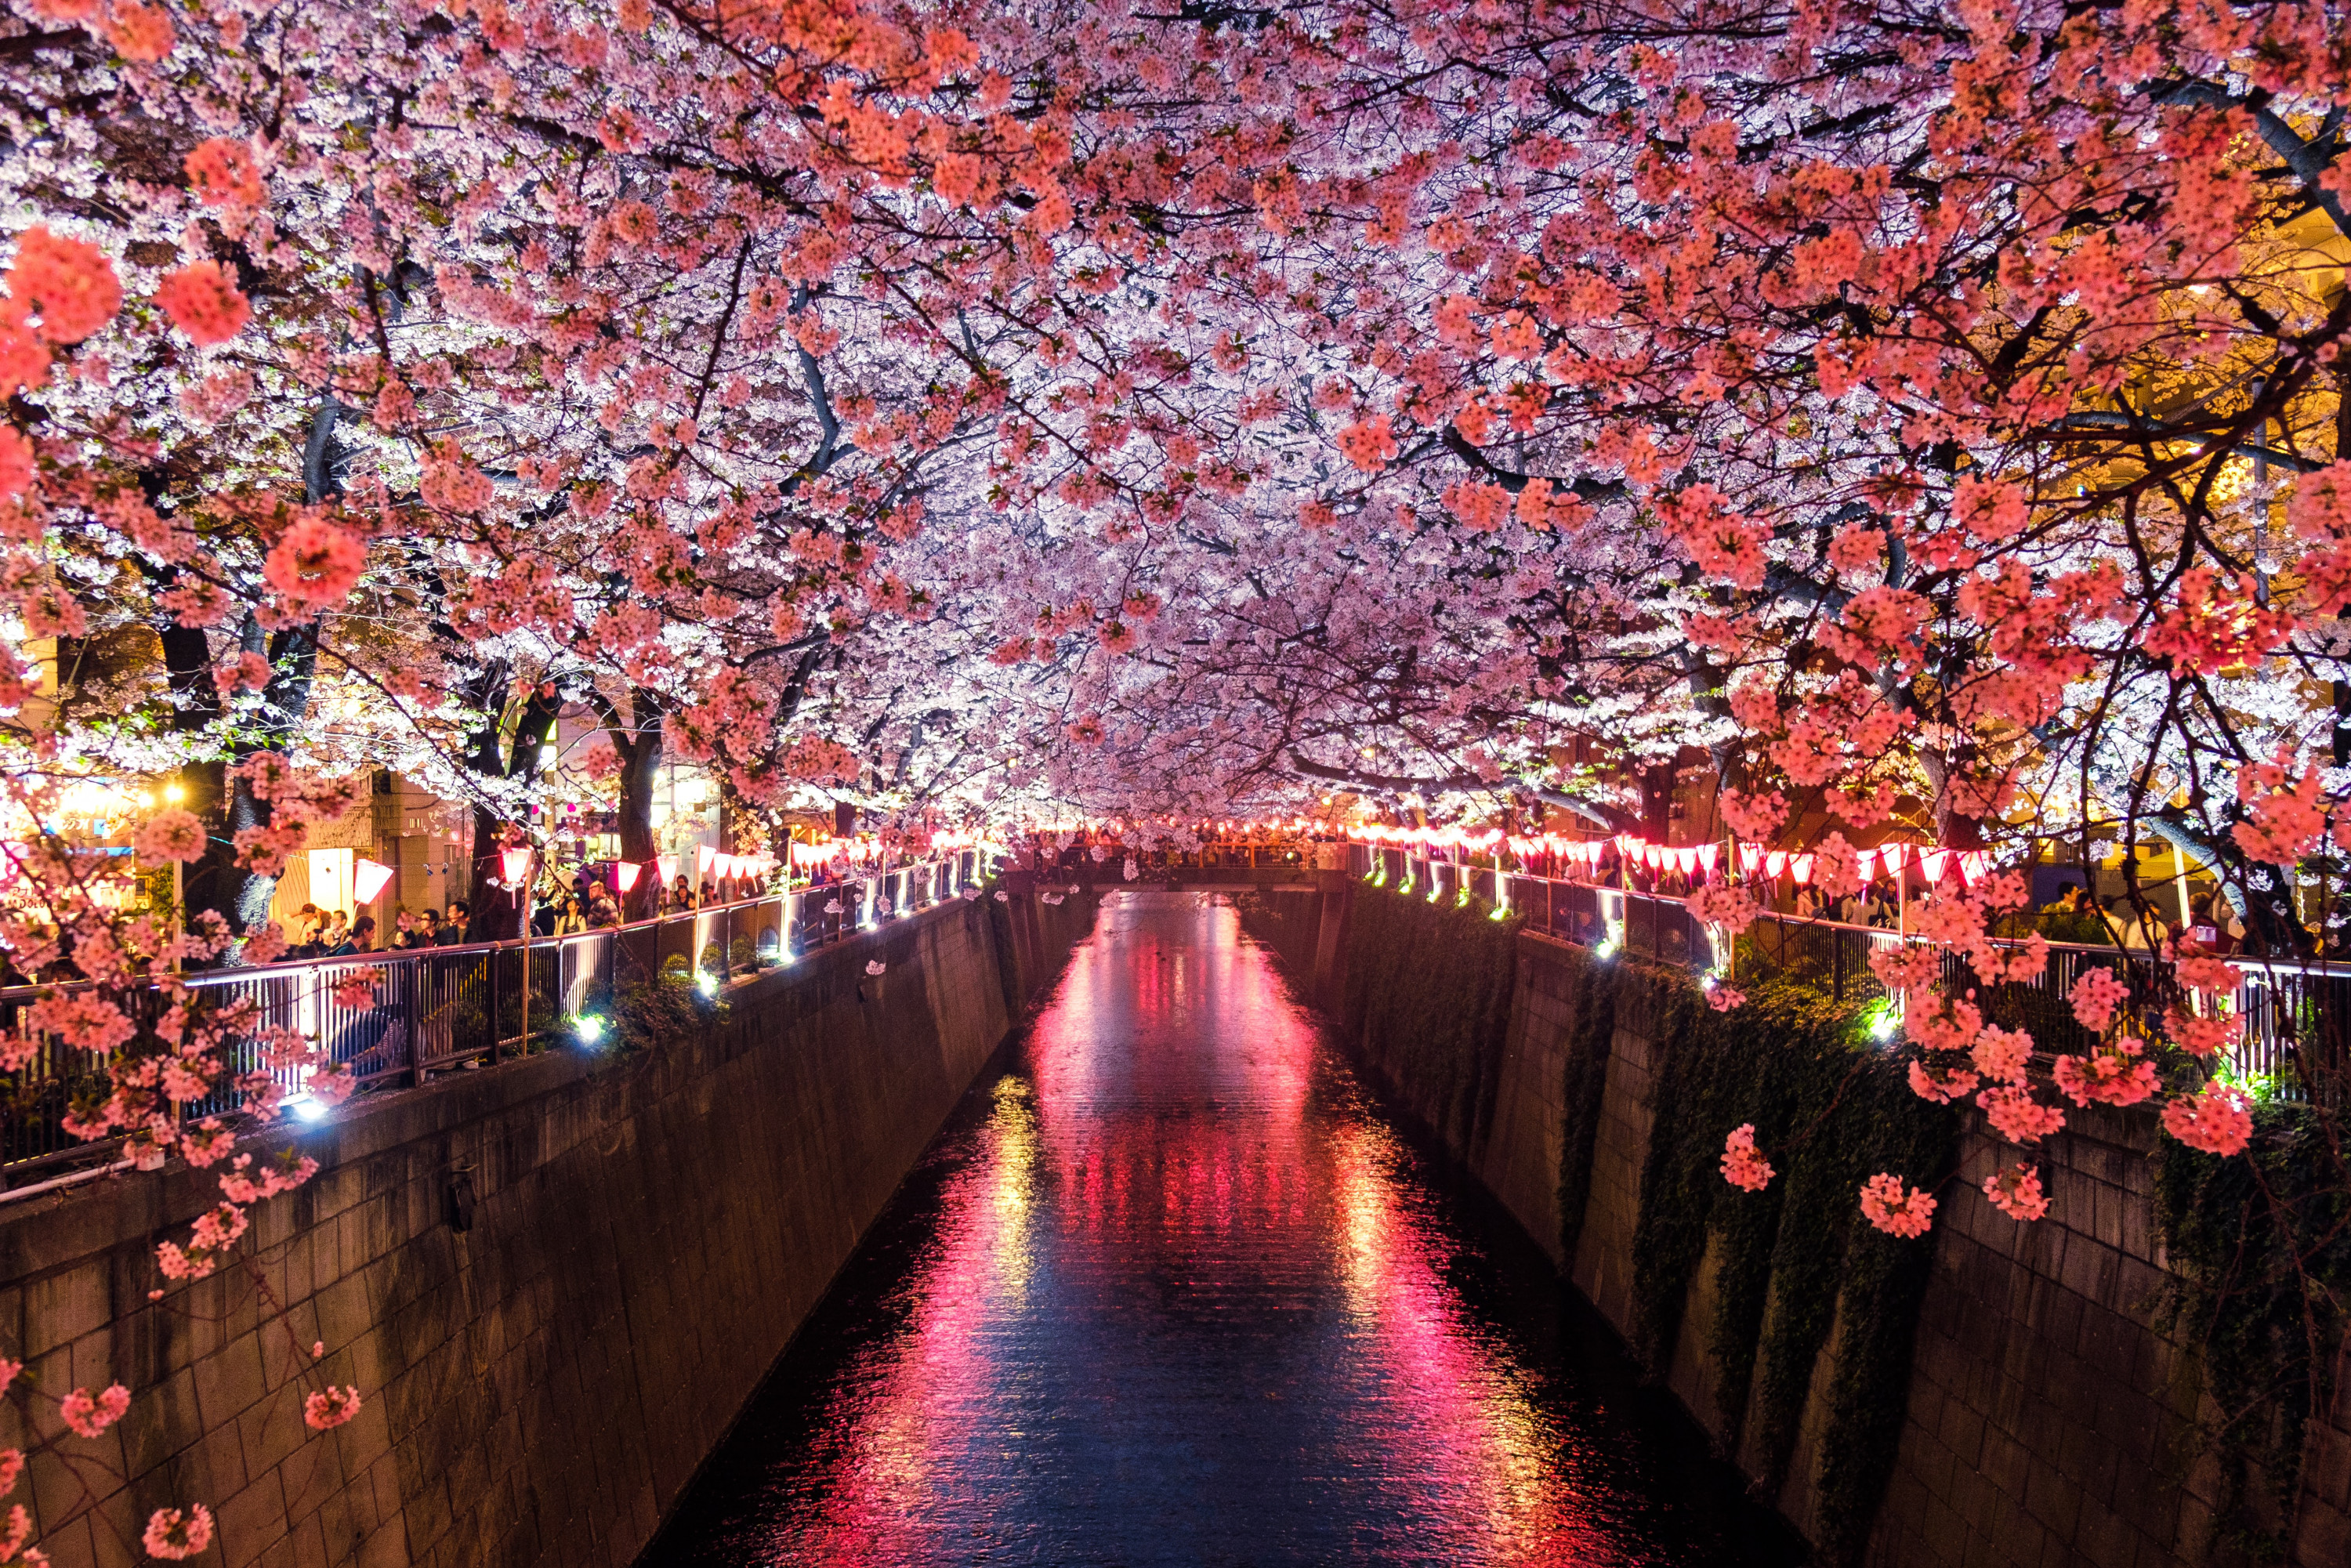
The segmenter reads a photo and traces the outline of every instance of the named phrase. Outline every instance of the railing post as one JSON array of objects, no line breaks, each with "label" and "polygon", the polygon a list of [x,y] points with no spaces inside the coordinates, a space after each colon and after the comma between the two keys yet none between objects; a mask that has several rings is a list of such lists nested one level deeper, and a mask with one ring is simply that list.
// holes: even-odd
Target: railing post
[{"label": "railing post", "polygon": [[410,1087],[421,1087],[425,1080],[423,1062],[422,1009],[418,995],[419,976],[423,968],[423,961],[411,959],[401,966],[407,996],[407,1017],[406,1047],[409,1058],[407,1076]]}]

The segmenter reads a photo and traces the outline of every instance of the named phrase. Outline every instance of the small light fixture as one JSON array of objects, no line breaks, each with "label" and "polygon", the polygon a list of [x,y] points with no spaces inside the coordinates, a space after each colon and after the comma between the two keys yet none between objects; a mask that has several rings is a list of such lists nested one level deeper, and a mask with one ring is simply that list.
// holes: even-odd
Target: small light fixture
[{"label": "small light fixture", "polygon": [[706,998],[715,997],[719,988],[717,976],[705,970],[697,978],[696,987],[701,995]]},{"label": "small light fixture", "polygon": [[590,1046],[598,1044],[604,1035],[606,1028],[605,1020],[594,1015],[582,1015],[576,1020],[575,1030],[582,1042]]},{"label": "small light fixture", "polygon": [[316,1124],[325,1121],[331,1114],[331,1107],[305,1092],[287,1102],[287,1108],[298,1118],[308,1123]]}]

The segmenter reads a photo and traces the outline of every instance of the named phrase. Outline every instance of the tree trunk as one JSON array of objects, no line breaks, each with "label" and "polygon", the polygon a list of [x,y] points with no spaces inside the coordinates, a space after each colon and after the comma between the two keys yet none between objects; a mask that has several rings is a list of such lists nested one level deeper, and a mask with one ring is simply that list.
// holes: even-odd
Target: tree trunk
[{"label": "tree trunk", "polygon": [[[486,672],[471,696],[488,716],[473,736],[467,760],[472,770],[485,779],[536,780],[539,753],[559,711],[556,701],[535,686],[527,696],[510,746],[503,737],[503,701],[496,710],[489,706],[507,678],[504,664]],[[510,941],[525,935],[526,888],[504,886],[503,848],[508,821],[479,800],[473,810],[473,838],[469,859],[472,882],[467,939],[474,941]]]},{"label": "tree trunk", "polygon": [[625,735],[614,725],[611,736],[622,762],[618,824],[622,860],[643,867],[628,899],[625,913],[632,919],[652,917],[658,911],[661,884],[653,821],[653,800],[664,761],[663,716],[653,695],[638,691],[631,695],[634,717],[633,735]]},{"label": "tree trunk", "polygon": [[[208,834],[204,854],[182,878],[186,918],[208,910],[220,915],[237,936],[268,919],[277,877],[256,874],[239,863],[234,841],[238,831],[267,825],[270,809],[241,781],[229,780],[228,761],[244,761],[289,737],[306,716],[317,659],[313,627],[292,627],[266,639],[256,620],[248,612],[239,630],[238,651],[263,653],[278,668],[265,693],[265,716],[260,737],[235,744],[227,761],[216,758],[186,763],[176,777],[183,796],[180,805],[202,820]],[[222,713],[206,633],[169,622],[158,627],[171,687],[182,699],[173,715],[173,728],[182,734],[199,735],[212,729]]]}]

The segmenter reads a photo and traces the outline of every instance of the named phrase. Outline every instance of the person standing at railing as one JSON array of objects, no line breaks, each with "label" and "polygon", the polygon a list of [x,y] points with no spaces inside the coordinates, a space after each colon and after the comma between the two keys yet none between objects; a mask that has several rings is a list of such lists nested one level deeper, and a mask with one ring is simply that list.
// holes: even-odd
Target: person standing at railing
[{"label": "person standing at railing", "polygon": [[551,905],[549,912],[551,917],[549,935],[559,936],[578,934],[587,929],[587,920],[580,900],[575,895],[566,894],[559,904]]},{"label": "person standing at railing", "polygon": [[327,948],[325,956],[331,957],[351,956],[371,951],[377,924],[371,915],[363,915],[346,931],[339,934],[339,938]]},{"label": "person standing at railing", "polygon": [[403,930],[399,945],[402,949],[418,949],[437,946],[439,913],[436,909],[428,907],[421,911]]},{"label": "person standing at railing", "polygon": [[446,946],[463,945],[469,940],[470,907],[465,901],[453,901],[449,905],[439,936],[440,945]]},{"label": "person standing at railing", "polygon": [[2132,908],[2125,897],[2118,895],[2106,900],[2105,915],[2111,939],[2118,946],[2130,949],[2153,950],[2164,940],[2165,934],[2150,914],[2144,915]]}]

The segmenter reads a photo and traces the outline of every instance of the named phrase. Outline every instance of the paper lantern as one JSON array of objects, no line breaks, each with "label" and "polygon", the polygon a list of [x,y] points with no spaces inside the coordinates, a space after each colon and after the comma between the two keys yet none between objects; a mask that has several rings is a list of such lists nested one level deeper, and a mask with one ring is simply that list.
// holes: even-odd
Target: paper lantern
[{"label": "paper lantern", "polygon": [[712,876],[718,852],[711,846],[705,844],[697,846],[697,879],[707,880]]},{"label": "paper lantern", "polygon": [[1989,855],[1983,851],[1968,851],[1961,853],[1959,858],[1961,870],[1967,881],[1971,884],[1980,882],[1989,872]]},{"label": "paper lantern", "polygon": [[1714,873],[1720,846],[1713,841],[1698,847],[1696,853],[1698,864],[1709,877]]},{"label": "paper lantern", "polygon": [[632,892],[642,875],[643,866],[641,862],[615,862],[612,868],[614,882],[618,891],[624,895]]},{"label": "paper lantern", "polygon": [[1801,885],[1808,884],[1812,879],[1817,857],[1813,853],[1791,854],[1788,862],[1789,871],[1795,883]]},{"label": "paper lantern", "polygon": [[1741,841],[1738,846],[1739,861],[1742,875],[1752,878],[1765,857],[1761,845]]},{"label": "paper lantern", "polygon": [[1876,848],[1864,848],[1855,852],[1855,872],[1865,882],[1872,878],[1878,853]]},{"label": "paper lantern", "polygon": [[1697,867],[1698,857],[1696,846],[1680,848],[1675,852],[1676,869],[1686,877],[1694,873]]},{"label": "paper lantern", "polygon": [[1789,857],[1784,852],[1771,851],[1765,853],[1763,859],[1765,875],[1769,880],[1776,881],[1785,873]]},{"label": "paper lantern", "polygon": [[355,904],[362,904],[373,903],[394,874],[393,868],[363,857],[357,861],[354,870],[352,888]]},{"label": "paper lantern", "polygon": [[1936,849],[1919,851],[1919,862],[1925,875],[1929,882],[1939,882],[1945,875],[1953,855],[1950,851]]},{"label": "paper lantern", "polygon": [[662,884],[665,887],[674,883],[678,873],[676,861],[674,855],[657,855],[654,864]]},{"label": "paper lantern", "polygon": [[501,852],[502,879],[511,887],[521,884],[528,876],[533,851],[527,845],[507,847]]}]

